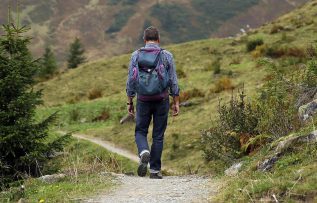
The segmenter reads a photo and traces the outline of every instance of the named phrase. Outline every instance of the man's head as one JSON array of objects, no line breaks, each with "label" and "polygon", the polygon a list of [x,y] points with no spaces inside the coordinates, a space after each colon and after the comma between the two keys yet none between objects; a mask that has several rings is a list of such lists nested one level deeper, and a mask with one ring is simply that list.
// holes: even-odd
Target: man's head
[{"label": "man's head", "polygon": [[155,42],[159,43],[160,39],[159,33],[158,29],[152,26],[151,26],[147,28],[146,28],[144,32],[143,38],[145,42],[145,43],[150,42]]}]

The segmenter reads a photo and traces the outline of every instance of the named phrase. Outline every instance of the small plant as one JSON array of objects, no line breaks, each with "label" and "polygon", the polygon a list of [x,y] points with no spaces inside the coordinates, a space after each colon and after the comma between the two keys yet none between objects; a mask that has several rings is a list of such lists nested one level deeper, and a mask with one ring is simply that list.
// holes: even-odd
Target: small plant
[{"label": "small plant", "polygon": [[182,101],[186,101],[192,98],[199,97],[204,97],[205,95],[202,91],[196,88],[194,88],[194,89],[186,91],[181,92],[180,96],[180,100]]},{"label": "small plant", "polygon": [[177,77],[180,78],[186,78],[187,76],[183,69],[179,68],[176,69],[177,75]]},{"label": "small plant", "polygon": [[173,135],[172,133],[172,147],[171,152],[169,156],[170,160],[172,160],[176,158],[175,155],[178,151],[180,147],[179,142],[180,142],[179,139],[179,135],[174,133]]},{"label": "small plant", "polygon": [[274,34],[279,33],[279,32],[284,30],[284,27],[283,26],[274,24],[270,31],[270,34]]},{"label": "small plant", "polygon": [[110,114],[108,110],[106,109],[105,109],[99,114],[101,115],[99,115],[92,120],[94,122],[101,121],[105,121],[109,119],[110,118]]},{"label": "small plant", "polygon": [[264,44],[264,41],[261,39],[253,39],[255,40],[248,41],[246,45],[246,48],[247,52],[250,52],[256,49],[257,46],[260,46]]},{"label": "small plant", "polygon": [[99,98],[103,97],[102,96],[102,90],[101,90],[97,88],[95,88],[91,89],[88,93],[88,98],[89,100],[93,100]]},{"label": "small plant", "polygon": [[223,92],[221,91],[232,90],[234,89],[234,85],[232,83],[231,79],[229,77],[225,76],[217,80],[215,84],[215,89],[214,87],[213,92],[218,93]]},{"label": "small plant", "polygon": [[68,68],[73,69],[73,68],[77,68],[78,66],[86,61],[86,57],[84,55],[85,51],[82,44],[79,39],[80,38],[75,38],[74,42],[70,44],[69,51],[68,59],[67,60],[68,64]]},{"label": "small plant", "polygon": [[81,113],[79,109],[77,108],[72,109],[69,113],[69,121],[70,123],[77,122],[79,121],[81,117]]},{"label": "small plant", "polygon": [[201,135],[201,139],[202,149],[204,153],[204,157],[206,161],[216,161],[220,160],[226,163],[230,163],[234,160],[240,156],[240,145],[239,140],[236,136],[232,135],[229,133],[227,133],[217,126],[207,130],[203,131]]},{"label": "small plant", "polygon": [[212,63],[213,73],[215,75],[217,75],[221,73],[221,66],[220,59],[218,59]]}]

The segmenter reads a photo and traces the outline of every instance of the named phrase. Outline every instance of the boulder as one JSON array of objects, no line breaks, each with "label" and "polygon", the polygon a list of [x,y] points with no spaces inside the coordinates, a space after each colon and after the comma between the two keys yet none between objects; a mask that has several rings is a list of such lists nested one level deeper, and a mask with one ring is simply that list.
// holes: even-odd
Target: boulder
[{"label": "boulder", "polygon": [[258,165],[257,169],[260,171],[265,172],[270,170],[279,158],[280,156],[280,154],[276,154],[271,157],[266,159],[261,163]]},{"label": "boulder", "polygon": [[298,111],[299,117],[302,121],[305,121],[312,116],[317,112],[317,99],[314,100],[302,106],[300,106]]},{"label": "boulder", "polygon": [[241,168],[243,164],[244,163],[241,162],[233,164],[233,165],[229,168],[225,170],[225,174],[228,176],[233,176],[237,175]]},{"label": "boulder", "polygon": [[194,103],[190,101],[184,101],[186,102],[181,102],[179,106],[182,107],[189,107],[194,105]]},{"label": "boulder", "polygon": [[282,138],[275,143],[275,150],[273,155],[266,159],[262,162],[258,164],[257,169],[264,172],[270,170],[287,149],[288,149],[296,144],[301,143],[312,143],[317,142],[317,130],[305,135],[292,135],[294,134]]},{"label": "boulder", "polygon": [[135,121],[135,117],[132,115],[129,114],[125,116],[120,120],[120,124],[123,124],[129,122],[134,122]]},{"label": "boulder", "polygon": [[45,175],[38,178],[40,180],[46,183],[53,183],[59,181],[59,180],[64,178],[67,176],[64,174],[53,174],[51,175]]}]

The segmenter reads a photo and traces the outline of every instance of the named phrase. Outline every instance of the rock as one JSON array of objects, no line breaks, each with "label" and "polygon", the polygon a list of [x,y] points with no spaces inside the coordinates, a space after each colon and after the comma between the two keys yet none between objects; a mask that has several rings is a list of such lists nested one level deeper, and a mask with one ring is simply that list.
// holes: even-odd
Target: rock
[{"label": "rock", "polygon": [[317,130],[314,131],[309,134],[304,136],[300,136],[298,140],[298,141],[303,142],[309,142],[307,143],[317,142]]},{"label": "rock", "polygon": [[120,124],[123,124],[127,122],[134,122],[135,121],[135,117],[132,115],[129,114],[125,116],[120,120]]},{"label": "rock", "polygon": [[194,105],[194,103],[190,101],[184,101],[186,102],[181,102],[179,106],[182,107],[189,107]]},{"label": "rock", "polygon": [[282,138],[280,141],[279,140],[275,149],[275,154],[268,158],[263,161],[262,163],[258,164],[257,169],[264,172],[270,170],[287,149],[289,149],[289,147],[293,146],[298,143],[312,143],[317,142],[317,130],[316,130],[306,135],[300,135],[298,136],[292,135]]},{"label": "rock", "polygon": [[18,203],[27,203],[27,202],[24,198],[20,198],[22,199],[19,199]]},{"label": "rock", "polygon": [[279,142],[278,143],[277,148],[276,146],[275,153],[278,154],[282,153],[286,150],[297,141],[298,137],[299,136],[288,136],[287,139],[283,140]]},{"label": "rock", "polygon": [[64,178],[67,176],[64,174],[53,174],[51,175],[45,175],[38,178],[40,180],[47,183],[53,183],[59,181],[59,180]]},{"label": "rock", "polygon": [[312,116],[317,112],[317,99],[315,99],[315,100],[300,107],[299,106],[298,115],[299,113],[299,118],[303,121],[305,121]]},{"label": "rock", "polygon": [[275,154],[275,155],[269,158],[264,160],[263,162],[258,165],[257,169],[260,171],[265,172],[270,170],[279,158],[280,157],[279,154]]},{"label": "rock", "polygon": [[244,163],[240,162],[235,164],[234,164],[229,168],[225,170],[225,174],[228,176],[233,176],[237,175],[241,168],[243,164]]}]

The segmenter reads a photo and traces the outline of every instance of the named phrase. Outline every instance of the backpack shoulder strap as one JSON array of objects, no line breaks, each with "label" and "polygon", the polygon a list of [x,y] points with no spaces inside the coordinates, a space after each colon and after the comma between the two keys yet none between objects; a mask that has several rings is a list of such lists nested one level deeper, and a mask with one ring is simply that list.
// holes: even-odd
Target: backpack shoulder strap
[{"label": "backpack shoulder strap", "polygon": [[166,50],[162,48],[161,49],[161,56],[164,67],[169,68],[169,66],[167,58],[164,52]]}]

